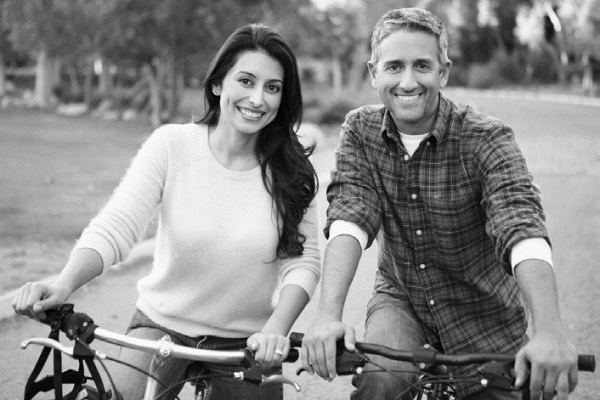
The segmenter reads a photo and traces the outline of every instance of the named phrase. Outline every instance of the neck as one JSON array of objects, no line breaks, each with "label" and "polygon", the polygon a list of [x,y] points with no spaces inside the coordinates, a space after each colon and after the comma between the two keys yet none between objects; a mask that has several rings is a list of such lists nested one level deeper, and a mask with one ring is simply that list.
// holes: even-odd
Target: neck
[{"label": "neck", "polygon": [[259,161],[255,151],[258,134],[247,135],[241,134],[232,134],[217,127],[209,127],[209,134],[208,138],[210,150],[219,163],[228,169],[236,171],[245,171],[253,169],[259,165]]}]

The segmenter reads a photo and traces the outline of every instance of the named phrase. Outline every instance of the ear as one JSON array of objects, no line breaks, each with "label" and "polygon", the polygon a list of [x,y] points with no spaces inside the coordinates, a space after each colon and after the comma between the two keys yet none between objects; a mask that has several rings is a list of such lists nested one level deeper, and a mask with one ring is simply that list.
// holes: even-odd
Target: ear
[{"label": "ear", "polygon": [[212,93],[216,96],[220,96],[221,94],[221,87],[217,85],[213,85],[212,88]]},{"label": "ear", "polygon": [[372,62],[373,61],[368,61],[367,64],[369,73],[371,80],[371,84],[373,88],[373,89],[377,89],[377,65]]},{"label": "ear", "polygon": [[441,88],[445,87],[448,81],[449,77],[450,70],[452,65],[452,63],[449,59],[445,64],[445,65],[441,67],[440,72],[441,77],[440,82]]}]

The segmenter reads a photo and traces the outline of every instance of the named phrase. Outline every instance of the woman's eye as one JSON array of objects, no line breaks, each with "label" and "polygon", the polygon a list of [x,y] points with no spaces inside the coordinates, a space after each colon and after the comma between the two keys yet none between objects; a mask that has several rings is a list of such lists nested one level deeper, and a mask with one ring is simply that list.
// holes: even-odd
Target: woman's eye
[{"label": "woman's eye", "polygon": [[281,89],[280,86],[276,85],[268,85],[267,88],[268,91],[272,93],[279,93]]},{"label": "woman's eye", "polygon": [[252,81],[248,78],[241,78],[240,77],[239,82],[245,85],[251,85],[252,83]]}]

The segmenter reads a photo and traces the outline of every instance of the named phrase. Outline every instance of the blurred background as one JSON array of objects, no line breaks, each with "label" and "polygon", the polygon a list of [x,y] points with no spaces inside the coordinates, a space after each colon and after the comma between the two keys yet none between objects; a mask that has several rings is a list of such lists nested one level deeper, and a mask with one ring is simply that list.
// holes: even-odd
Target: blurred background
[{"label": "blurred background", "polygon": [[[0,232],[0,337],[0,358],[12,361],[0,363],[0,400],[19,398],[38,353],[19,349],[20,340],[32,335],[47,336],[46,329],[33,321],[15,318],[11,305],[15,289],[28,281],[50,279],[61,270],[79,234],[110,196],[140,145],[158,124],[187,121],[203,114],[202,80],[209,62],[226,37],[239,26],[252,21],[269,24],[284,37],[296,53],[301,71],[305,118],[298,136],[318,143],[312,160],[319,175],[318,209],[321,226],[325,220],[325,192],[342,121],[351,108],[379,101],[368,80],[366,62],[370,56],[370,34],[375,23],[388,9],[415,5],[431,10],[443,20],[450,36],[449,55],[453,63],[446,95],[509,123],[542,192],[553,247],[563,318],[580,352],[599,354],[600,332],[600,245],[600,7],[600,0],[215,0],[0,0]],[[73,294],[78,309],[90,313],[101,326],[121,332],[127,324],[135,299],[135,281],[151,267],[155,221],[151,222],[146,237],[125,261]],[[371,247],[364,254],[345,306],[344,319],[361,333],[376,266],[377,248]],[[301,394],[285,393],[292,400],[346,399],[352,388],[348,380],[337,379],[336,384],[305,377],[299,379],[304,388]],[[600,380],[592,374],[581,374],[575,400],[598,400]],[[296,330],[306,330],[318,302],[317,293],[297,322]]]},{"label": "blurred background", "polygon": [[336,122],[351,108],[364,102],[363,94],[373,95],[367,79],[366,62],[370,54],[370,33],[377,19],[389,9],[404,6],[416,6],[429,9],[444,21],[450,36],[450,58],[454,62],[449,85],[482,88],[532,86],[588,96],[600,96],[600,0],[439,0],[435,1],[345,0],[0,0],[0,96],[2,108],[12,105],[53,109],[64,114],[89,114],[115,119],[148,119],[153,126],[202,113],[201,83],[207,66],[216,50],[236,27],[249,22],[263,22],[275,28],[291,45],[298,57],[303,80],[308,120],[312,122]]}]

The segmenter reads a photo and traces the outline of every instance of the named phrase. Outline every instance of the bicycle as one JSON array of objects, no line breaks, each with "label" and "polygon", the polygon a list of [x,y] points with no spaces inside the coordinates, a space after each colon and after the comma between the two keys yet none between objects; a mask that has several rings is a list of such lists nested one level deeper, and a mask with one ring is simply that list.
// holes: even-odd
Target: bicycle
[{"label": "bicycle", "polygon": [[[73,305],[68,303],[55,310],[46,311],[46,318],[41,322],[51,326],[49,338],[32,338],[24,340],[20,345],[24,349],[33,344],[45,347],[26,384],[24,400],[32,400],[37,394],[54,389],[55,399],[82,400],[82,399],[95,400],[122,399],[104,362],[106,360],[120,363],[118,359],[90,348],[90,344],[95,339],[108,343],[154,354],[149,371],[142,371],[133,366],[129,366],[148,376],[143,400],[158,399],[176,386],[189,383],[195,387],[194,392],[195,399],[203,399],[208,396],[211,379],[215,377],[227,377],[257,384],[279,383],[292,385],[298,391],[302,390],[297,383],[280,374],[263,376],[259,366],[254,361],[253,352],[246,347],[245,341],[240,341],[238,349],[214,350],[192,348],[174,344],[168,336],[155,340],[133,338],[98,327],[87,314],[75,312]],[[194,361],[187,369],[183,380],[169,387],[158,381],[154,373],[159,364],[170,356]],[[239,370],[216,375],[208,373],[202,366],[202,362],[239,367]],[[54,374],[36,381],[52,349],[54,353]],[[79,362],[79,370],[62,371],[61,356],[64,353]],[[75,342],[73,347],[64,346],[59,340],[59,332],[64,332],[69,339]],[[284,362],[295,362],[299,356],[298,350],[292,348]],[[96,361],[100,364],[111,385],[108,390],[96,365]],[[69,394],[63,397],[63,385],[70,385],[74,386]],[[94,381],[94,386],[86,384],[90,380]],[[87,369],[90,376],[85,376],[85,365]]]},{"label": "bicycle", "polygon": [[[516,356],[512,354],[500,354],[484,353],[453,355],[442,354],[429,346],[411,351],[393,349],[383,345],[361,342],[356,342],[356,352],[347,351],[342,340],[337,343],[336,368],[338,376],[351,375],[363,373],[365,365],[369,363],[382,369],[374,372],[396,373],[380,366],[370,360],[367,354],[379,355],[393,360],[410,362],[418,367],[416,383],[412,387],[415,391],[414,400],[457,400],[455,387],[456,383],[470,383],[477,384],[484,388],[494,388],[504,390],[517,390],[514,386],[514,378],[512,369]],[[595,372],[595,355],[582,354],[578,358],[578,371]],[[472,375],[459,375],[451,373],[448,366],[464,366],[472,364],[478,364],[477,372]],[[289,336],[292,348],[298,348],[302,346],[303,333],[292,332]],[[529,385],[526,383],[521,390],[523,400],[529,400]],[[301,367],[296,373],[299,375],[305,370]]]}]

